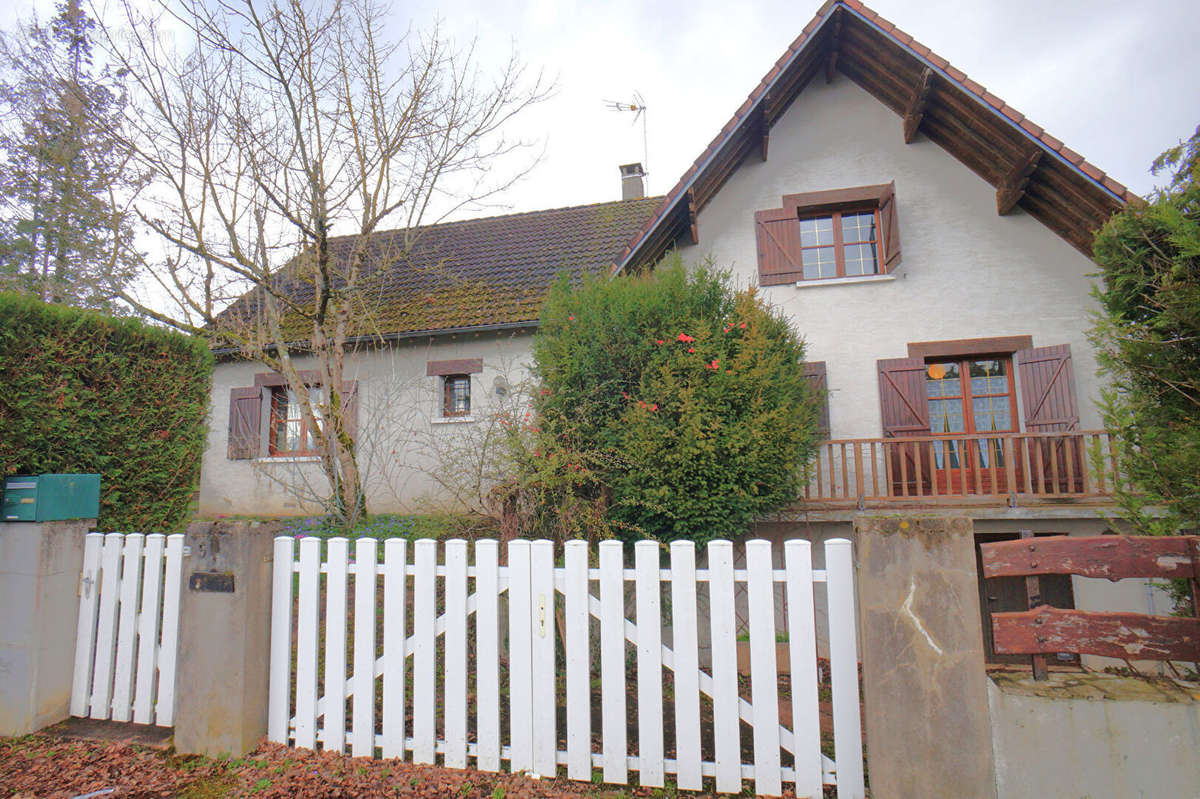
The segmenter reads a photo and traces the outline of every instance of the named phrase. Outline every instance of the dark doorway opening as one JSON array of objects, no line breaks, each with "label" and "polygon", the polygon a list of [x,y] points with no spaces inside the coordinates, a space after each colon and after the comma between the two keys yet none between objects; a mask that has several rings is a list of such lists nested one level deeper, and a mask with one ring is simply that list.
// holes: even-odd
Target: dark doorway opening
[{"label": "dark doorway opening", "polygon": [[[989,664],[1005,664],[1030,665],[1030,655],[997,655],[994,648],[992,628],[992,613],[1018,612],[1030,609],[1025,577],[983,578],[981,544],[1019,539],[1020,533],[988,533],[975,535],[975,549],[984,644],[985,661]],[[1070,609],[1075,608],[1071,575],[1041,575],[1039,579],[1042,602],[1057,608]],[[1047,656],[1048,665],[1079,665],[1078,655],[1062,653],[1056,656]],[[1037,533],[1036,537],[1063,535],[1059,533]]]}]

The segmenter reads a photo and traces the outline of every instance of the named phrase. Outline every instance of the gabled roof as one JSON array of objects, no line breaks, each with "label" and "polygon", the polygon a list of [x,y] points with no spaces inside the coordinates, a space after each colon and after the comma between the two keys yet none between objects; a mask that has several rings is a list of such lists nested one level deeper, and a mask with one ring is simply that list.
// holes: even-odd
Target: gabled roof
[{"label": "gabled roof", "polygon": [[747,157],[768,158],[769,130],[811,80],[819,75],[828,80],[836,69],[901,116],[896,133],[909,141],[918,130],[997,189],[998,212],[1005,213],[1018,205],[1090,258],[1093,231],[1136,195],[970,78],[857,0],[828,0],[664,199],[659,208],[633,236],[615,263],[614,272],[651,264],[695,223],[695,217]]},{"label": "gabled roof", "polygon": [[[383,231],[371,237],[368,262],[375,270],[361,279],[363,304],[350,335],[370,339],[451,332],[467,328],[535,325],[548,288],[559,273],[604,273],[627,241],[661,202],[662,196],[465,220],[421,227],[407,233],[403,230]],[[300,305],[311,304],[314,294],[312,281],[292,275],[281,269],[279,291]],[[250,291],[222,314],[222,323],[255,318],[259,294]],[[329,246],[336,262],[344,262],[356,240],[352,236],[331,238]],[[297,317],[285,320],[285,337],[297,341],[305,340],[308,326]]]}]

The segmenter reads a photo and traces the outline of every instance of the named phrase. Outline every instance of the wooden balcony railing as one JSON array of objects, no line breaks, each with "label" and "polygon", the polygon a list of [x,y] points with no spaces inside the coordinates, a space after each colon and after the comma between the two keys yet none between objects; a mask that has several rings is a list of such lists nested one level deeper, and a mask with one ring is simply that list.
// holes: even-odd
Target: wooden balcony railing
[{"label": "wooden balcony railing", "polygon": [[[838,505],[895,502],[942,504],[973,501],[1018,505],[1022,500],[1045,501],[1107,498],[1119,477],[1115,449],[1105,431],[1073,431],[1050,433],[1004,433],[896,438],[830,440],[820,443],[817,456],[809,465],[810,480],[805,496],[806,502]],[[1097,456],[1102,468],[1092,468]]]}]

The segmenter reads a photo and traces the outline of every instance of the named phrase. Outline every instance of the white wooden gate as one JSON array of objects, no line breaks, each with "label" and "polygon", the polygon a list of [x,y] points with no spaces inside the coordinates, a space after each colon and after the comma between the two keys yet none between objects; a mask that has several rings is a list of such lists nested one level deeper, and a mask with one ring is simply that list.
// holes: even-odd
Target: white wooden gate
[{"label": "white wooden gate", "polygon": [[[746,569],[734,569],[734,546],[726,540],[708,543],[706,568],[697,568],[695,545],[679,541],[670,546],[670,568],[661,568],[658,543],[636,543],[633,569],[626,569],[620,542],[600,543],[596,568],[590,568],[586,542],[566,542],[562,566],[557,566],[551,541],[511,541],[506,566],[499,566],[497,541],[477,541],[469,565],[467,541],[446,541],[442,557],[434,540],[383,542],[381,559],[374,539],[346,540],[317,540],[289,538],[275,540],[270,679],[269,737],[272,741],[367,756],[398,757],[453,767],[497,771],[506,760],[511,770],[553,776],[561,765],[571,779],[590,780],[596,768],[606,783],[626,783],[634,770],[641,786],[662,786],[670,773],[680,789],[699,790],[708,776],[720,792],[740,792],[744,779],[751,779],[758,794],[777,795],[791,782],[798,796],[820,796],[825,784],[835,784],[841,797],[864,796],[851,546],[844,538],[825,543],[826,570],[813,570],[808,541],[786,541],[782,569],[773,568],[771,543],[759,539],[745,543]],[[821,754],[814,589],[824,584],[827,599],[835,761]],[[735,584],[744,584],[748,594],[751,673],[746,697],[739,695],[734,607]],[[777,592],[785,595],[789,631],[791,717],[781,718],[775,625]],[[701,624],[711,640],[711,669],[700,668]],[[697,591],[708,593],[708,619],[698,616]],[[674,735],[674,757],[664,749],[664,732]],[[752,728],[752,741],[743,746],[741,725]],[[592,710],[599,703],[600,730],[593,729]],[[664,668],[670,671],[670,696],[664,697]],[[595,673],[599,675],[599,698],[591,692]],[[632,593],[633,619],[625,617]],[[560,624],[566,641],[555,642]]]},{"label": "white wooden gate", "polygon": [[74,716],[172,727],[178,635],[179,602],[182,576],[183,535],[93,533],[86,535],[83,566],[79,590],[80,598],[70,713]]}]

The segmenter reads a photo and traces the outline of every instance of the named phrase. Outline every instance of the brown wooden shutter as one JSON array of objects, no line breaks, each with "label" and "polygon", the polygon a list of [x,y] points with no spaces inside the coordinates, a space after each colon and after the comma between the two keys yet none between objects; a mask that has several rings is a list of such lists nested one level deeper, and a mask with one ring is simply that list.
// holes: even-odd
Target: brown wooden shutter
[{"label": "brown wooden shutter", "polygon": [[260,439],[259,433],[261,410],[261,389],[257,387],[231,388],[227,450],[227,458],[232,459],[252,459],[258,454]]},{"label": "brown wooden shutter", "polygon": [[822,439],[829,439],[830,433],[829,397],[828,391],[826,366],[825,362],[806,362],[803,366],[803,373],[810,386],[816,394],[818,399],[818,433]]},{"label": "brown wooden shutter", "polygon": [[883,241],[883,267],[885,273],[890,272],[900,263],[900,234],[896,211],[895,189],[894,182],[886,186],[879,200],[879,210],[881,229],[880,233]]},{"label": "brown wooden shutter", "polygon": [[1063,344],[1054,346],[1030,348],[1016,352],[1015,359],[1021,384],[1021,390],[1025,419],[1025,429],[1029,432],[1052,432],[1074,430],[1079,428],[1079,415],[1073,376],[1072,358],[1069,345]]},{"label": "brown wooden shutter", "polygon": [[930,434],[928,407],[925,384],[926,365],[921,358],[904,358],[900,359],[884,359],[877,361],[883,434],[887,437],[904,437]]},{"label": "brown wooden shutter", "polygon": [[800,226],[799,219],[794,209],[772,209],[754,213],[758,255],[759,283],[764,286],[793,283],[804,278],[800,258]]},{"label": "brown wooden shutter", "polygon": [[352,439],[356,439],[358,418],[359,400],[358,381],[348,381],[342,383],[343,422],[345,430]]}]

